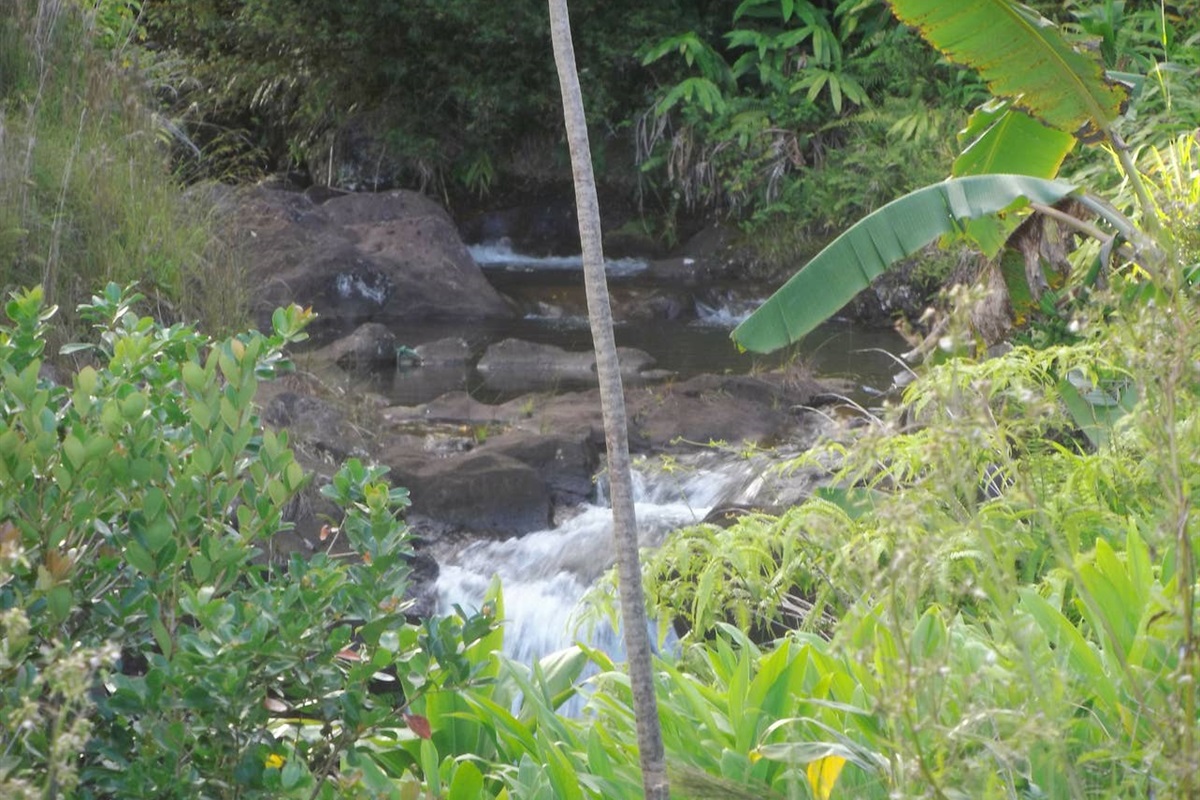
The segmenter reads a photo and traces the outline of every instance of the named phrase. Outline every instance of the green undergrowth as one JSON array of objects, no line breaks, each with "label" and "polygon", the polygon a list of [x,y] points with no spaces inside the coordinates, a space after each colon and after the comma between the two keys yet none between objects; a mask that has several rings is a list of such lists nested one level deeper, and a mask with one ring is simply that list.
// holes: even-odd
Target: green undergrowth
[{"label": "green undergrowth", "polygon": [[3,0],[0,21],[0,207],[0,289],[42,284],[49,300],[63,305],[66,339],[74,332],[74,306],[105,282],[138,282],[162,319],[201,320],[208,330],[229,332],[245,322],[246,301],[230,288],[242,285],[241,270],[234,253],[221,240],[219,219],[200,191],[188,196],[169,172],[165,142],[172,133],[146,103],[148,90],[135,71],[134,50],[118,38],[103,12],[123,3],[79,4],[65,0]]},{"label": "green undergrowth", "polygon": [[165,326],[133,310],[137,297],[111,283],[78,311],[91,326],[88,338],[65,349],[89,363],[56,383],[42,374],[54,312],[38,288],[11,294],[0,329],[0,796],[7,798],[357,798],[388,796],[394,782],[432,743],[425,714],[436,717],[437,702],[474,680],[492,647],[495,615],[463,614],[416,624],[406,618],[411,537],[397,515],[408,503],[408,492],[383,480],[387,469],[350,460],[325,481],[319,492],[340,510],[318,531],[303,531],[315,551],[286,561],[271,553],[274,534],[289,529],[298,494],[312,479],[295,460],[286,433],[264,428],[254,401],[260,382],[291,371],[283,346],[300,341],[311,314],[295,306],[275,311],[272,331],[212,339],[185,324]]},{"label": "green undergrowth", "polygon": [[[1200,317],[1191,280],[1197,262],[1195,141],[1186,137],[1146,159],[1170,266],[1154,276],[1129,267],[1075,312],[1069,340],[1039,349],[1021,345],[995,358],[941,357],[925,368],[901,399],[864,427],[786,467],[837,461],[833,485],[781,517],[748,516],[726,531],[704,525],[680,531],[647,560],[647,592],[662,619],[684,632],[681,664],[694,675],[708,675],[707,661],[735,629],[755,636],[764,653],[748,675],[762,677],[781,649],[803,642],[828,657],[799,690],[813,708],[835,707],[847,715],[831,728],[811,729],[787,746],[807,741],[809,758],[836,751],[854,765],[874,753],[875,789],[835,791],[833,796],[1035,797],[1191,797],[1200,753],[1197,742],[1196,542],[1200,532],[1191,510],[1200,481],[1200,375],[1193,355],[1200,347]],[[761,730],[760,749],[773,743],[770,724]]]}]

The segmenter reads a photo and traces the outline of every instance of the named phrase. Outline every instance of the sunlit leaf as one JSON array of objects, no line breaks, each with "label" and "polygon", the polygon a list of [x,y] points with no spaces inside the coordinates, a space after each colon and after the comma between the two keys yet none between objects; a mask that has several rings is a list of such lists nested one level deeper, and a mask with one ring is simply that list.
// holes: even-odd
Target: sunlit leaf
[{"label": "sunlit leaf", "polygon": [[814,761],[809,764],[806,770],[806,774],[812,788],[816,800],[829,800],[833,790],[846,763],[846,759],[836,755],[829,755]]},{"label": "sunlit leaf", "polygon": [[1047,126],[1013,107],[1010,102],[993,100],[976,109],[958,138],[964,149],[953,164],[952,174],[957,177],[986,174],[1018,174],[1050,179],[1057,175],[1063,161],[1075,144],[1075,139],[1067,133]]},{"label": "sunlit leaf", "polygon": [[1055,25],[1027,6],[1007,0],[891,0],[894,14],[954,61],[977,70],[996,96],[1018,100],[1023,108],[1057,129],[1087,137],[1105,129],[1120,114],[1128,93],[1124,87],[1105,78],[1099,59],[1076,51],[1062,38]]}]

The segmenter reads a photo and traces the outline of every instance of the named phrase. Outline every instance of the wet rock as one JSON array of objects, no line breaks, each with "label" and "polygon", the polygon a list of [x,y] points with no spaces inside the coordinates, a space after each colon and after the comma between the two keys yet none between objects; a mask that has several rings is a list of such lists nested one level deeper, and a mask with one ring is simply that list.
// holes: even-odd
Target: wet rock
[{"label": "wet rock", "polygon": [[649,322],[657,320],[675,321],[695,317],[695,303],[691,294],[671,289],[654,288],[650,289],[637,288],[632,290],[612,291],[614,321],[623,322]]},{"label": "wet rock", "polygon": [[573,202],[535,203],[486,212],[466,221],[462,226],[464,238],[471,243],[495,242],[507,239],[515,252],[538,256],[578,254],[580,250],[578,227]]},{"label": "wet rock", "polygon": [[313,353],[312,358],[330,361],[345,369],[358,369],[395,363],[397,356],[397,342],[394,333],[384,325],[377,323],[365,323],[357,328],[354,332]]},{"label": "wet rock", "polygon": [[463,424],[504,422],[509,420],[511,414],[520,414],[519,409],[486,404],[474,399],[464,391],[457,391],[446,394],[427,403],[413,406],[394,406],[384,410],[382,416],[385,421],[394,424],[429,423],[458,423]]},{"label": "wet rock", "polygon": [[766,401],[752,403],[716,393],[691,393],[680,391],[672,391],[660,394],[654,394],[635,403],[630,425],[631,435],[637,437],[641,449],[664,450],[722,442],[736,445],[742,443],[771,445],[790,425],[792,417],[786,407]]},{"label": "wet rock", "polygon": [[455,366],[464,364],[470,360],[471,352],[469,345],[465,340],[459,337],[453,337],[438,340],[417,346],[413,348],[422,366]]},{"label": "wet rock", "polygon": [[512,316],[510,306],[489,284],[463,244],[448,215],[434,202],[414,192],[397,191],[376,195],[344,195],[318,205],[303,194],[259,187],[237,194],[230,216],[246,249],[255,289],[252,307],[260,327],[265,327],[274,308],[294,302],[315,308],[323,325],[331,321],[367,322],[379,317],[414,319],[449,317],[468,319]]},{"label": "wet rock", "polygon": [[599,465],[598,449],[589,436],[578,431],[573,435],[558,432],[533,434],[517,430],[488,440],[480,449],[515,459],[535,469],[544,481],[556,506],[572,506],[586,501],[592,496],[594,487],[592,479]]},{"label": "wet rock", "polygon": [[483,450],[440,459],[433,459],[408,453],[385,453],[383,459],[391,468],[391,479],[409,489],[414,511],[477,533],[504,536],[520,535],[549,527],[552,515],[552,502],[549,487],[536,469],[512,457]]},{"label": "wet rock", "polygon": [[736,280],[749,276],[754,267],[752,251],[742,243],[742,235],[735,229],[723,226],[704,228],[667,257],[651,261],[648,268],[649,274],[662,281],[684,287],[694,287],[722,281]]},{"label": "wet rock", "polygon": [[516,428],[529,432],[544,433],[550,432],[584,439],[603,449],[605,440],[599,393],[598,388],[584,391],[566,392],[550,395],[529,395],[517,398],[498,407],[500,415]]},{"label": "wet rock", "polygon": [[405,612],[410,619],[426,619],[437,614],[438,606],[437,580],[440,573],[440,566],[434,557],[428,553],[417,551],[408,559],[410,570],[405,598],[413,603]]},{"label": "wet rock", "polygon": [[[489,387],[496,391],[521,393],[551,390],[565,386],[595,385],[597,381],[594,352],[590,351],[572,352],[556,346],[513,339],[507,339],[488,348],[476,367]],[[655,359],[643,351],[631,348],[617,348],[623,378],[632,381],[638,380],[644,370],[653,365]]]},{"label": "wet rock", "polygon": [[330,402],[314,395],[284,390],[271,395],[267,392],[263,413],[263,421],[272,427],[286,429],[292,436],[294,448],[322,456],[333,462],[340,462],[350,457],[361,457],[369,454],[370,444],[361,429],[351,424],[342,410]]}]

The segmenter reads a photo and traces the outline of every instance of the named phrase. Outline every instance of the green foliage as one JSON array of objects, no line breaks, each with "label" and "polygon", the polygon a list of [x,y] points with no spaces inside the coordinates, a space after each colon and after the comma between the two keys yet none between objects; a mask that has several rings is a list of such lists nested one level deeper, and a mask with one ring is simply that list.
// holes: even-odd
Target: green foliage
[{"label": "green foliage", "polygon": [[931,0],[900,0],[891,5],[899,20],[918,29],[923,38],[955,61],[977,69],[994,95],[1001,97],[1021,96],[1024,109],[1056,129],[1088,135],[1103,130],[1119,116],[1126,94],[1123,88],[1106,80],[1099,63],[1069,46],[1054,26],[1044,24],[1042,16],[1022,5],[1002,0],[949,4]]},{"label": "green foliage", "polygon": [[[521,162],[529,157],[544,165],[562,138],[545,121],[561,116],[545,4],[534,0],[486,4],[461,0],[421,0],[417,2],[255,0],[251,2],[148,0],[144,6],[148,39],[163,54],[156,58],[162,82],[172,90],[171,111],[205,156],[198,160],[182,155],[181,160],[202,174],[242,176],[305,165],[328,151],[331,131],[351,114],[370,111],[411,184],[476,193],[488,189],[487,172],[498,178],[534,168]],[[589,35],[577,41],[586,106],[597,129],[617,129],[644,103],[645,82],[636,75],[635,50],[666,35],[677,20],[696,17],[692,4],[680,2],[650,4],[590,0],[573,5],[575,15],[588,21]]]},{"label": "green foliage", "polygon": [[664,617],[663,624],[672,625],[690,639],[703,640],[716,634],[721,623],[732,624],[758,641],[769,641],[786,630],[797,629],[828,633],[832,617],[826,610],[827,605],[839,608],[853,592],[849,586],[833,587],[824,579],[830,557],[855,528],[854,520],[832,503],[813,503],[777,518],[752,516],[727,529],[703,525],[676,532],[657,552],[645,571],[648,602]]},{"label": "green foliage", "polygon": [[[1161,261],[1158,214],[1130,150],[1115,128],[1126,108],[1127,90],[1104,74],[1096,60],[1076,49],[1051,23],[1026,6],[1003,0],[989,0],[951,5],[923,0],[904,0],[893,5],[897,17],[917,27],[924,38],[960,62],[979,70],[999,99],[978,109],[959,138],[966,147],[954,164],[955,178],[915,191],[859,221],[814,258],[733,333],[740,347],[770,351],[795,341],[838,310],[876,276],[934,239],[966,238],[991,258],[1007,243],[1024,256],[1024,277],[1006,263],[1002,267],[1005,286],[995,293],[992,306],[1012,306],[1018,315],[1040,303],[1051,325],[1068,326],[1057,305],[1059,297],[1045,294],[1045,261],[1061,272],[1071,271],[1065,254],[1044,255],[1047,233],[1039,220],[1028,220],[1018,229],[1016,216],[1003,217],[1008,205],[1000,191],[991,203],[955,202],[959,189],[973,179],[1050,184],[1076,138],[1110,146],[1137,203],[1137,213],[1121,214],[1109,203],[1084,194],[1076,199],[1115,230],[1110,234],[1074,216],[1049,208],[1065,195],[1036,197],[1008,190],[1010,201],[1023,196],[1034,208],[1103,244],[1097,264],[1082,281],[1085,293],[1118,253],[1155,270]],[[997,168],[1018,175],[988,174]],[[942,195],[945,203],[925,202]],[[1029,117],[1016,103],[1038,118]]]},{"label": "green foliage", "polygon": [[1052,205],[1076,190],[1071,184],[1017,175],[984,175],[950,179],[912,192],[860,220],[813,258],[764,304],[734,330],[732,337],[739,347],[757,352],[771,352],[798,340],[833,315],[895,263],[946,236],[960,233],[966,221],[1004,212],[1028,201]]},{"label": "green foliage", "polygon": [[[54,309],[44,309],[41,289],[15,294],[5,310],[12,324],[0,329],[0,502],[4,560],[0,596],[5,622],[1,734],[6,742],[3,778],[18,788],[50,769],[47,787],[77,783],[79,797],[371,797],[372,738],[400,736],[400,714],[424,694],[471,680],[459,650],[486,635],[492,625],[485,617],[423,630],[405,622],[408,533],[395,514],[408,503],[406,491],[385,484],[382,470],[351,460],[321,491],[345,511],[335,525],[339,549],[291,559],[285,570],[260,558],[307,477],[288,449],[287,435],[262,428],[252,404],[258,383],[290,368],[281,348],[301,339],[310,314],[295,307],[276,311],[272,335],[253,333],[213,342],[185,325],[165,327],[132,311],[138,299],[112,284],[79,311],[96,328],[96,341],[65,348],[86,364],[62,383],[41,377],[47,323]],[[393,673],[389,693],[373,688],[381,672]],[[27,723],[48,721],[34,736]]]},{"label": "green foliage", "polygon": [[[749,517],[726,532],[692,529],[675,535],[647,564],[650,594],[659,612],[671,617],[695,613],[696,642],[677,668],[699,684],[691,708],[710,707],[721,672],[705,666],[721,649],[721,631],[778,631],[786,619],[774,587],[814,578],[836,589],[831,644],[793,633],[770,644],[772,655],[799,642],[828,655],[816,698],[850,715],[829,725],[850,742],[809,734],[764,741],[758,752],[812,759],[819,753],[879,754],[884,762],[871,774],[881,796],[1144,796],[1179,790],[1198,761],[1191,653],[1196,529],[1188,511],[1199,474],[1194,460],[1200,393],[1190,355],[1200,343],[1200,320],[1189,288],[1167,309],[1109,295],[1122,310],[1113,318],[1088,320],[1078,343],[1039,350],[1022,346],[991,360],[953,359],[926,370],[906,392],[903,403],[851,441],[806,455],[806,463],[839,462],[838,487],[773,521]],[[1062,375],[1121,396],[1121,414],[1091,423],[1106,434],[1096,438],[1062,393]],[[728,730],[695,710],[668,753],[695,753],[696,731]],[[741,743],[700,747],[706,775],[730,775],[716,752],[746,752]],[[664,720],[679,706],[664,684]],[[813,698],[811,689],[796,690],[792,698]],[[725,609],[738,629],[720,620]],[[839,686],[837,697],[818,693]]]},{"label": "green foliage", "polygon": [[0,184],[0,292],[35,284],[43,285],[49,299],[66,307],[61,342],[73,335],[74,309],[97,284],[139,282],[154,299],[165,318],[202,320],[209,329],[228,332],[244,324],[246,301],[227,287],[240,284],[240,268],[233,253],[217,238],[214,209],[199,194],[186,199],[170,173],[160,136],[167,133],[143,103],[143,87],[127,69],[130,54],[122,45],[132,34],[137,3],[119,2],[89,3],[83,12],[70,3],[6,3],[0,26],[0,126],[0,170],[6,177]]},{"label": "green foliage", "polygon": [[100,0],[96,2],[79,3],[83,9],[90,12],[89,22],[100,47],[107,50],[121,49],[132,41],[141,37],[145,33],[139,21],[143,6],[142,0]]},{"label": "green foliage", "polygon": [[[720,38],[693,31],[663,40],[645,52],[644,62],[662,77],[658,103],[639,123],[639,158],[649,191],[667,199],[667,206],[723,208],[749,219],[751,229],[768,237],[763,249],[770,251],[779,234],[770,232],[772,223],[787,216],[787,225],[821,234],[841,228],[845,216],[871,210],[887,198],[921,184],[926,168],[935,168],[939,153],[930,149],[929,120],[943,116],[929,102],[942,87],[942,72],[906,31],[890,24],[882,4],[868,0],[832,4],[746,0],[734,11],[732,29]],[[882,178],[890,183],[877,192],[870,184]]]}]

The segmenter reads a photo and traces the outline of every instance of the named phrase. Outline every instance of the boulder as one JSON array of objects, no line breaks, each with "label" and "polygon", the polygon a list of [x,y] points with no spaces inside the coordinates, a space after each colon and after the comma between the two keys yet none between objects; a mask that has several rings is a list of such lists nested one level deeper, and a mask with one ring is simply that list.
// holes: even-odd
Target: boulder
[{"label": "boulder", "polygon": [[296,450],[327,458],[333,462],[339,463],[347,458],[368,456],[372,443],[363,434],[361,429],[351,424],[337,406],[319,397],[300,391],[281,390],[268,384],[276,392],[268,399],[264,398],[263,421],[270,426],[289,430]]},{"label": "boulder", "polygon": [[639,286],[626,288],[613,286],[610,290],[614,321],[619,322],[652,322],[658,320],[676,321],[695,317],[695,301],[690,293],[667,287],[649,287]]},{"label": "boulder", "polygon": [[667,386],[646,388],[627,397],[631,442],[640,449],[667,450],[683,445],[707,444],[711,441],[721,441],[736,445],[746,443],[772,446],[782,437],[793,434],[800,419],[799,410],[829,396],[831,392],[827,385],[804,373],[792,374],[777,372],[759,376],[739,375],[702,375]]},{"label": "boulder", "polygon": [[515,408],[510,411],[505,407],[486,404],[476,400],[464,391],[455,391],[443,395],[429,402],[412,406],[395,406],[384,410],[382,415],[385,422],[404,425],[418,422],[433,423],[486,424],[508,421],[510,415],[519,413]]},{"label": "boulder", "polygon": [[387,317],[407,320],[450,317],[464,319],[512,316],[511,307],[489,284],[463,244],[448,215],[434,202],[415,192],[395,191],[377,195],[352,194],[332,198],[319,205],[301,193],[256,187],[239,195],[233,216],[252,265],[252,281],[256,289],[251,305],[260,326],[266,326],[275,307],[292,303],[310,306],[327,320],[359,323]]},{"label": "boulder", "polygon": [[563,202],[542,202],[485,212],[466,221],[463,225],[464,238],[471,243],[487,243],[507,240],[514,251],[534,256],[563,255],[579,254],[580,250],[578,229],[573,202],[567,200]]},{"label": "boulder", "polygon": [[706,227],[690,238],[667,257],[649,262],[648,273],[663,282],[682,287],[692,287],[705,286],[715,282],[738,280],[750,277],[756,270],[752,248],[746,245],[744,235],[729,226]]},{"label": "boulder", "polygon": [[467,342],[461,337],[451,337],[415,346],[414,350],[423,366],[456,366],[466,364],[471,359],[471,349]]},{"label": "boulder", "polygon": [[440,566],[431,554],[418,551],[407,559],[411,570],[407,580],[405,599],[411,601],[412,605],[407,609],[406,614],[410,620],[417,621],[427,619],[437,614],[439,601],[436,583],[440,573]]},{"label": "boulder", "polygon": [[366,323],[356,328],[354,332],[313,353],[311,358],[330,361],[345,369],[363,368],[395,363],[397,358],[397,341],[394,333],[382,323]]},{"label": "boulder", "polygon": [[672,391],[640,401],[634,405],[630,424],[631,436],[637,436],[640,449],[667,450],[683,445],[704,445],[716,441],[735,445],[746,443],[770,445],[790,426],[792,419],[786,408],[767,402],[750,402],[717,393],[700,394]]},{"label": "boulder", "polygon": [[535,469],[544,481],[555,506],[572,506],[589,500],[594,492],[593,477],[599,466],[598,448],[590,439],[590,432],[577,431],[573,434],[564,432],[534,433],[511,431],[490,439],[478,449],[517,460]]},{"label": "boulder", "polygon": [[391,468],[391,481],[409,488],[414,512],[482,534],[513,536],[549,528],[552,517],[552,502],[549,487],[536,469],[510,456],[481,450],[444,458],[431,458],[410,453],[385,453],[384,460]]},{"label": "boulder", "polygon": [[[521,393],[551,390],[565,386],[589,386],[598,384],[593,351],[572,352],[556,346],[513,339],[507,339],[489,347],[476,366],[488,387],[496,391]],[[623,378],[629,381],[638,381],[655,360],[643,351],[631,348],[617,348]]]}]

